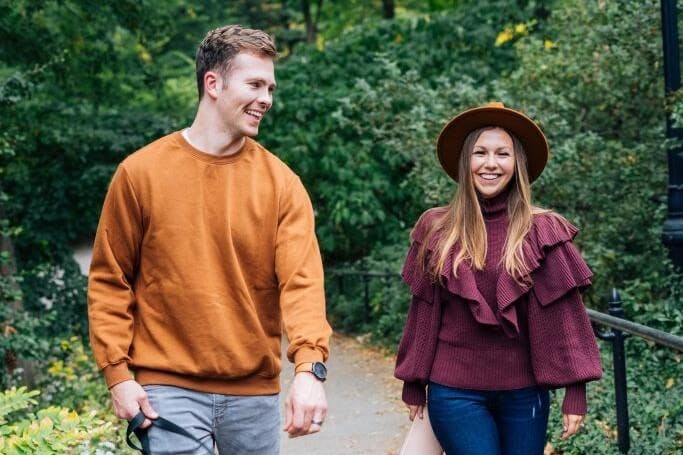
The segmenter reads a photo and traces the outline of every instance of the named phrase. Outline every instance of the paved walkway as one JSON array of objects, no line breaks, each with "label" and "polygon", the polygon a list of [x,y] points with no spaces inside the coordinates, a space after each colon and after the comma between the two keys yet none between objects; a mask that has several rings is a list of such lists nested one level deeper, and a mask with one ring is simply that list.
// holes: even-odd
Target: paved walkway
[{"label": "paved walkway", "polygon": [[[282,455],[316,454],[335,455],[392,455],[397,454],[409,424],[404,405],[400,401],[401,386],[399,382],[393,378],[393,358],[363,346],[354,339],[346,336],[335,335],[332,339],[330,359],[328,363],[329,378],[326,382],[326,390],[329,410],[327,420],[320,433],[290,440],[283,432],[282,445]],[[287,361],[282,373],[283,387],[283,401],[292,376],[292,367]]]},{"label": "paved walkway", "polygon": [[[325,385],[329,409],[327,419],[320,434],[290,439],[282,432],[282,455],[396,455],[410,424],[404,406],[400,401],[401,385],[393,376],[393,357],[362,345],[353,338],[335,334],[331,341],[331,356],[328,362],[329,378]],[[90,264],[90,251],[88,247],[77,248],[74,255],[85,275]],[[286,359],[283,363],[282,382],[282,401],[286,395],[293,373],[292,365]]]}]

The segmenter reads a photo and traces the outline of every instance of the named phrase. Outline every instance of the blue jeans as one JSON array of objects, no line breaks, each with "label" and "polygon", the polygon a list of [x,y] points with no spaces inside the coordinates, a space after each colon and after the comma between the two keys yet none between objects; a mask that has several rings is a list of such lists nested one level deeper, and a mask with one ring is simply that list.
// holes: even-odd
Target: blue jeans
[{"label": "blue jeans", "polygon": [[549,392],[536,387],[504,391],[479,391],[448,387],[430,382],[428,389],[428,407],[432,426],[436,436],[447,455],[542,455],[544,450],[549,410]]},{"label": "blue jeans", "polygon": [[148,429],[148,436],[152,455],[178,455],[182,454],[195,455],[214,455],[214,442],[220,455],[279,455],[280,429],[279,398],[278,394],[259,396],[237,396],[205,393],[167,385],[144,385],[144,389],[147,393],[151,405],[161,416],[184,428],[192,434],[197,441],[153,426]]}]

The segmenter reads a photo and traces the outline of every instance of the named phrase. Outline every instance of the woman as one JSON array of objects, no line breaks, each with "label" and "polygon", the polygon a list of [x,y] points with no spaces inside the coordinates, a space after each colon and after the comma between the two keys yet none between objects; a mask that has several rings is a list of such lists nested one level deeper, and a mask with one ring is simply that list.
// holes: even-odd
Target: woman
[{"label": "woman", "polygon": [[426,400],[429,404],[429,415],[434,433],[447,454],[543,454],[549,410],[549,389],[564,387],[562,438],[568,438],[579,430],[587,411],[585,383],[602,377],[598,348],[579,292],[590,285],[592,274],[572,242],[578,230],[558,214],[531,205],[530,184],[542,173],[548,158],[548,147],[544,134],[534,122],[520,112],[504,107],[502,103],[492,103],[463,112],[448,123],[439,136],[436,150],[445,172],[459,184],[450,205],[428,210],[421,216],[411,234],[412,242],[402,274],[413,296],[397,358],[396,377],[404,381],[403,400],[410,409],[410,418],[421,417]]}]

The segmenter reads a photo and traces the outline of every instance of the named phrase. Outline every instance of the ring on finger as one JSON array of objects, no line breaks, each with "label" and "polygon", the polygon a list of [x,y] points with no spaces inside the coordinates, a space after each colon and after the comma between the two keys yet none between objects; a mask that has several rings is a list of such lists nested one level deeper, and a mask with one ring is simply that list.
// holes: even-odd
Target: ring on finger
[{"label": "ring on finger", "polygon": [[322,420],[318,421],[314,419],[312,419],[311,422],[311,424],[315,425],[322,426],[323,422]]}]

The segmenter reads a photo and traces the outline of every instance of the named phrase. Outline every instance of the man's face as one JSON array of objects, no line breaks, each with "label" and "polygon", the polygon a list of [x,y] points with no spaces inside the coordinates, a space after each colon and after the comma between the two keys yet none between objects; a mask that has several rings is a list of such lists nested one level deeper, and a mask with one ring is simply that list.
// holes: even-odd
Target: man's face
[{"label": "man's face", "polygon": [[239,53],[233,60],[226,80],[219,78],[218,87],[217,108],[226,131],[236,138],[247,136],[252,137],[257,135],[260,122],[262,118],[272,105],[273,92],[275,88],[274,64],[272,58],[259,56],[248,53]]}]

